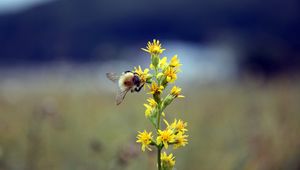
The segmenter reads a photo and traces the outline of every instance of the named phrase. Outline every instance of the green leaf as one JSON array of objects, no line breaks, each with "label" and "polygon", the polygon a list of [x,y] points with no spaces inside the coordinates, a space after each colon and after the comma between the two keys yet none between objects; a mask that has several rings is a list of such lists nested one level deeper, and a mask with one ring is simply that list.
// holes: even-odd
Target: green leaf
[{"label": "green leaf", "polygon": [[149,119],[154,126],[155,127],[157,127],[157,122],[155,117],[151,116],[150,115]]},{"label": "green leaf", "polygon": [[150,117],[148,118],[154,126],[155,127],[157,127],[157,110],[156,108],[153,112],[152,110],[152,113]]}]

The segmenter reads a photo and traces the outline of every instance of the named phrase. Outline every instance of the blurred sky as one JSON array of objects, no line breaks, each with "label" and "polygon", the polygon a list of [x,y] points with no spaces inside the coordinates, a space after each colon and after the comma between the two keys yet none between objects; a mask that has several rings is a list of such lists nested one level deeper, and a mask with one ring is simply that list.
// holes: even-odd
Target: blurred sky
[{"label": "blurred sky", "polygon": [[178,54],[183,59],[188,71],[189,75],[195,74],[195,70],[207,77],[217,77],[221,75],[226,76],[233,73],[237,74],[250,72],[267,76],[282,74],[298,73],[300,66],[300,44],[298,38],[300,34],[300,5],[298,0],[279,1],[275,0],[266,1],[254,0],[239,0],[181,1],[177,0],[153,1],[146,1],[132,0],[128,1],[92,0],[87,1],[81,0],[0,0],[0,63],[1,67],[23,66],[27,65],[34,66],[47,65],[59,62],[80,64],[93,63],[102,63],[112,61],[132,61],[142,54],[139,49],[144,46],[146,42],[155,38],[161,40],[170,53],[168,55]]},{"label": "blurred sky", "polygon": [[17,12],[24,10],[25,10],[32,7],[33,6],[45,3],[54,0],[1,0],[0,3],[0,14],[8,13]]}]

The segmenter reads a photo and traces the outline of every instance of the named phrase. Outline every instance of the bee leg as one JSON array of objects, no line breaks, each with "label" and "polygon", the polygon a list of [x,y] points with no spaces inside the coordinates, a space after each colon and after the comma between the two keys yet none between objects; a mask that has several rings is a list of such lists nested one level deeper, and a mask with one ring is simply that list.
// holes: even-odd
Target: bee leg
[{"label": "bee leg", "polygon": [[131,73],[133,71],[126,71],[123,73]]},{"label": "bee leg", "polygon": [[135,88],[134,90],[137,92],[138,92],[143,88],[144,84],[143,84],[140,86]]},{"label": "bee leg", "polygon": [[131,92],[132,94],[135,90],[136,89],[131,89]]}]

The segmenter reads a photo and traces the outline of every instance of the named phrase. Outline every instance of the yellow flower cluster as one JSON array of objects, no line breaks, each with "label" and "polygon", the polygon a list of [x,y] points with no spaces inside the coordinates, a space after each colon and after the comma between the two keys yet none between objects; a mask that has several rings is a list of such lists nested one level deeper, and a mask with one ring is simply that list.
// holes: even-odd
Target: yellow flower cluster
[{"label": "yellow flower cluster", "polygon": [[174,55],[169,62],[167,57],[160,58],[160,56],[165,49],[163,49],[159,41],[154,39],[153,42],[148,42],[146,49],[142,48],[142,49],[150,54],[151,58],[151,63],[149,67],[151,69],[145,68],[147,69],[142,70],[140,66],[135,68],[135,72],[139,75],[142,81],[148,84],[147,86],[149,90],[148,94],[152,94],[152,97],[147,99],[147,103],[144,104],[145,108],[145,115],[150,121],[154,126],[156,130],[156,137],[152,137],[152,132],[143,131],[145,132],[139,132],[137,138],[137,142],[141,143],[143,152],[146,148],[151,151],[151,146],[156,147],[159,153],[158,166],[158,170],[171,170],[175,165],[175,161],[172,152],[168,156],[166,152],[160,153],[164,149],[168,149],[169,145],[173,145],[174,149],[187,145],[188,141],[188,135],[184,134],[188,131],[187,128],[187,123],[179,119],[175,119],[170,125],[165,119],[164,121],[167,127],[163,130],[160,126],[161,120],[161,116],[165,116],[164,110],[167,106],[171,104],[174,99],[184,97],[181,93],[181,88],[175,85],[171,87],[169,93],[164,95],[164,91],[169,88],[167,87],[178,79],[177,75],[180,71],[181,64],[179,60],[177,55]]},{"label": "yellow flower cluster", "polygon": [[[170,125],[165,119],[164,121],[167,126],[167,128],[166,129],[172,132],[174,136],[174,141],[172,143],[174,143],[174,149],[185,146],[188,142],[187,137],[189,136],[184,134],[186,133],[184,132],[189,131],[185,128],[187,127],[187,122],[183,122],[183,121],[179,119],[180,120],[175,119],[173,123]],[[169,142],[171,143],[171,141]]]},{"label": "yellow flower cluster", "polygon": [[170,125],[165,119],[164,121],[166,124],[168,129],[170,129],[174,131],[174,133],[178,133],[179,132],[184,133],[189,130],[186,129],[187,125],[187,122],[183,122],[183,121],[179,119],[178,122],[176,118],[173,123]]},{"label": "yellow flower cluster", "polygon": [[[170,144],[174,144],[174,149],[178,148],[179,147],[184,146],[188,143],[187,139],[188,135],[185,135],[185,132],[189,130],[186,129],[187,125],[187,123],[179,119],[177,122],[176,118],[172,124],[169,124],[165,119],[164,121],[167,126],[168,127],[164,130],[162,130],[158,129],[158,135],[156,139],[156,144],[159,145],[163,145],[167,150],[169,145]],[[149,145],[150,143],[147,144],[143,143],[143,145]],[[138,137],[139,141],[143,141],[139,139],[141,138],[139,137]],[[152,106],[147,105],[150,107]]]}]

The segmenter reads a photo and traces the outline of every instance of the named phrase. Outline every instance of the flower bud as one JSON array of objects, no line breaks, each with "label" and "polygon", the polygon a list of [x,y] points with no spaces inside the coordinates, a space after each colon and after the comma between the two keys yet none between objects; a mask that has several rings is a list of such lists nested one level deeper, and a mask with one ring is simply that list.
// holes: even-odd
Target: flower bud
[{"label": "flower bud", "polygon": [[166,97],[163,102],[162,105],[163,110],[165,107],[166,107],[174,100],[174,96],[170,95],[166,96]]},{"label": "flower bud", "polygon": [[152,65],[156,68],[157,68],[159,61],[159,55],[155,54],[153,54],[152,56],[151,54],[151,59]]}]

